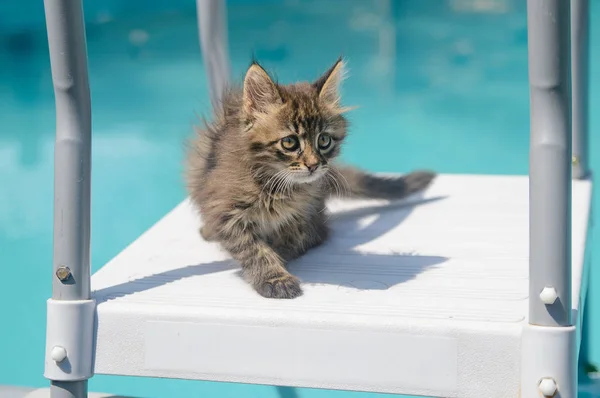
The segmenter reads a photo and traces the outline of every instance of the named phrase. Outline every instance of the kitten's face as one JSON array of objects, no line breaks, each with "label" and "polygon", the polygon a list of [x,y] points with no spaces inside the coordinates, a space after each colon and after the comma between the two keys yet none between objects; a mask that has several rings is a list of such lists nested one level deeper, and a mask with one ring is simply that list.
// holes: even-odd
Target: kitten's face
[{"label": "kitten's face", "polygon": [[[259,120],[253,125],[249,135],[251,139],[250,146],[256,161],[274,173],[278,173],[285,179],[294,183],[312,183],[325,176],[328,171],[330,162],[339,154],[346,131],[346,122],[342,117],[319,107],[316,95],[310,96],[310,90],[308,94],[294,93],[295,98],[288,98],[285,104],[275,111]],[[282,90],[283,96],[290,94]]]},{"label": "kitten's face", "polygon": [[[328,168],[328,162],[339,152],[340,138],[335,136],[332,130],[328,129],[316,129],[312,131],[307,131],[302,127],[297,130],[289,130],[290,133],[279,140],[272,150],[283,169],[287,171],[291,179],[297,183],[310,183],[315,181],[324,176]],[[337,145],[338,149],[334,151]]]},{"label": "kitten's face", "polygon": [[285,189],[286,184],[308,184],[316,182],[328,174],[330,162],[339,155],[341,146],[346,134],[347,123],[342,114],[345,110],[339,107],[339,97],[337,90],[341,76],[343,64],[339,60],[323,77],[313,84],[301,83],[289,86],[276,86],[259,65],[252,65],[246,76],[244,84],[244,103],[246,107],[247,123],[247,133],[250,143],[250,148],[255,160],[263,172],[268,169],[270,176],[279,176],[281,189]]}]

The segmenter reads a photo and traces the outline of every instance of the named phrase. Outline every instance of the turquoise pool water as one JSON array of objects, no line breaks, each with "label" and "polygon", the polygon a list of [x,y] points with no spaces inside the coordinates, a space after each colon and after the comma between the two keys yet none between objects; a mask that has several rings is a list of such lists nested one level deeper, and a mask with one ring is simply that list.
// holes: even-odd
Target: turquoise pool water
[{"label": "turquoise pool water", "polygon": [[[528,170],[528,99],[525,1],[517,0],[479,2],[468,0],[273,0],[249,1],[229,1],[229,38],[234,74],[239,78],[253,53],[283,81],[315,78],[342,52],[349,59],[350,75],[344,87],[346,103],[361,105],[351,116],[352,134],[344,156],[348,160],[375,171],[406,171],[420,166],[452,173],[526,174]],[[93,270],[97,270],[185,196],[181,180],[182,144],[198,115],[208,111],[207,84],[199,50],[194,0],[153,0],[141,11],[120,1],[86,3],[89,56],[93,106]],[[5,321],[0,328],[0,384],[45,386],[48,382],[42,377],[46,298],[50,296],[52,241],[52,204],[54,105],[41,1],[0,4],[0,250],[4,275],[0,280],[0,314]],[[148,397],[366,398],[376,396],[367,394],[186,381],[97,376],[89,382],[92,390]],[[592,70],[598,69],[600,58],[600,3],[592,1]],[[591,110],[599,108],[600,82],[598,74],[591,73]],[[598,169],[600,158],[594,156],[600,143],[591,135],[592,167]],[[592,112],[592,132],[600,128],[599,114]],[[589,349],[599,355],[598,342],[591,341]],[[600,238],[596,235],[590,245],[600,249]],[[474,9],[475,4],[489,4],[486,10]]]}]

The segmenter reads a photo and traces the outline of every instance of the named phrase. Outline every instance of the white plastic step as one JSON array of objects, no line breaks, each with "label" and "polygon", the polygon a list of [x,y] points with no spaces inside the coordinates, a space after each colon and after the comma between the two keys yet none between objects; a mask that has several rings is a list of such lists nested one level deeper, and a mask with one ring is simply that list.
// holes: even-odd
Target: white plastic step
[{"label": "white plastic step", "polygon": [[[198,233],[200,221],[188,202],[184,201],[92,277],[98,309],[95,367],[96,373],[195,379],[465,398],[517,398],[520,375],[520,336],[523,323],[527,321],[528,275],[528,176],[441,175],[423,196],[392,204],[380,201],[331,201],[332,240],[290,265],[290,270],[303,280],[304,295],[294,300],[276,300],[261,298],[239,277],[238,266],[215,243],[204,242]],[[590,181],[573,181],[573,308],[578,308],[591,194]]]}]

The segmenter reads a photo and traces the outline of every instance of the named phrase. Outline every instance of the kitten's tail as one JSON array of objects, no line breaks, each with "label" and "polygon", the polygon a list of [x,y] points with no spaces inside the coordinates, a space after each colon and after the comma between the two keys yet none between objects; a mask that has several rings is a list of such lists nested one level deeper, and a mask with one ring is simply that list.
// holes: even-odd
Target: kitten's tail
[{"label": "kitten's tail", "polygon": [[425,189],[429,186],[436,176],[435,172],[424,170],[420,170],[396,177],[384,177],[364,172],[355,168],[345,166],[339,167],[332,168],[329,180],[329,187],[331,195],[336,195],[344,197],[357,198],[388,199],[387,200],[401,199],[410,195],[421,191]]}]

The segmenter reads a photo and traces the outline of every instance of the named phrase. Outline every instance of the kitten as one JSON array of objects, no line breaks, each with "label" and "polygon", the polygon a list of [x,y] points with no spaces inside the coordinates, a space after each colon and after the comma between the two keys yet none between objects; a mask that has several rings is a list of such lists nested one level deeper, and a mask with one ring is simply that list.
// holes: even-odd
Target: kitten
[{"label": "kitten", "polygon": [[299,280],[286,270],[286,263],[325,241],[328,234],[325,210],[327,198],[336,193],[348,197],[399,199],[426,188],[436,175],[431,171],[417,171],[397,178],[384,178],[351,168],[335,165],[331,162],[339,155],[347,130],[348,123],[343,114],[349,110],[340,104],[339,86],[344,74],[344,61],[340,58],[325,74],[312,84],[304,82],[288,85],[277,84],[258,63],[253,62],[247,71],[241,89],[229,90],[223,94],[222,106],[216,108],[213,122],[206,125],[192,140],[186,167],[188,188],[191,200],[199,210],[204,224],[200,231],[205,240],[218,242],[242,266],[242,275],[260,295],[269,298],[294,298],[302,294]]}]

